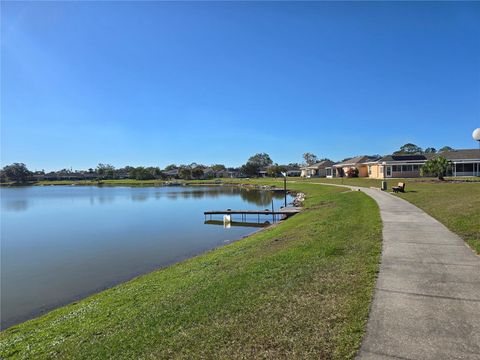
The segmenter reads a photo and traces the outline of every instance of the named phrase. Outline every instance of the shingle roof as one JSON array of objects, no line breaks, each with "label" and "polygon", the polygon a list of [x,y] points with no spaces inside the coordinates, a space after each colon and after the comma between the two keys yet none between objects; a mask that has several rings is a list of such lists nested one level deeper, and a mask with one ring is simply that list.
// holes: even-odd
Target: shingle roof
[{"label": "shingle roof", "polygon": [[460,149],[462,150],[443,151],[445,152],[435,153],[416,154],[408,155],[407,154],[399,155],[391,154],[393,155],[387,155],[379,159],[378,162],[382,162],[401,161],[425,161],[433,158],[437,156],[442,156],[449,160],[475,159],[480,159],[480,150],[476,149]]},{"label": "shingle roof", "polygon": [[480,159],[480,149],[458,149],[460,150],[446,151],[437,154],[444,157],[449,160],[454,160],[475,159]]},{"label": "shingle roof", "polygon": [[351,158],[339,163],[337,163],[334,165],[338,167],[345,166],[356,164],[360,164],[368,162],[377,160],[379,158],[375,157],[369,156],[363,155],[365,156],[359,156]]},{"label": "shingle roof", "polygon": [[328,167],[332,165],[333,163],[333,162],[328,160],[324,160],[314,164],[310,165],[304,168],[308,168],[313,169],[311,168],[318,169]]}]

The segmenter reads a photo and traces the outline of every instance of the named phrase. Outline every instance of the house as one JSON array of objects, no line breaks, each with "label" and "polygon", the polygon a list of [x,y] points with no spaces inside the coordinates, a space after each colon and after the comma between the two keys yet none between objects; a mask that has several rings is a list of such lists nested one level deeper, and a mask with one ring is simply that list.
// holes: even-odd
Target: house
[{"label": "house", "polygon": [[179,169],[171,169],[173,170],[164,171],[163,174],[168,178],[178,178],[179,174]]},{"label": "house", "polygon": [[290,177],[296,177],[301,176],[301,170],[291,169],[293,170],[287,170],[287,176]]},{"label": "house", "polygon": [[216,172],[210,167],[206,167],[208,168],[203,169],[203,177],[204,179],[208,179],[216,177]]},{"label": "house", "polygon": [[300,176],[305,177],[326,177],[326,168],[330,167],[334,164],[332,161],[328,160],[324,160],[314,164],[307,166],[301,168],[301,172]]},{"label": "house", "polygon": [[480,150],[474,149],[462,149],[458,150],[447,151],[435,154],[433,153],[409,155],[388,155],[381,158],[379,160],[366,163],[368,170],[368,176],[375,179],[394,178],[409,178],[420,177],[420,169],[428,160],[440,155],[452,162],[452,168],[446,175],[455,177],[462,176],[480,176]]},{"label": "house", "polygon": [[70,172],[60,171],[55,172],[50,172],[46,174],[39,173],[33,174],[33,180],[37,181],[48,180],[46,181],[61,180],[77,181],[80,180],[93,180],[97,179],[98,175],[99,174],[80,171]]},{"label": "house", "polygon": [[263,178],[267,177],[268,174],[267,169],[262,169],[257,172],[258,177],[263,177]]},{"label": "house", "polygon": [[480,149],[461,149],[455,150],[442,152],[437,155],[444,157],[452,162],[451,176],[480,176]]},{"label": "house", "polygon": [[392,154],[394,155],[387,155],[381,158],[376,161],[368,162],[367,167],[368,177],[376,179],[381,179],[394,177],[407,178],[419,177],[421,168],[426,161],[432,158],[436,154],[426,154],[398,155]]},{"label": "house", "polygon": [[379,157],[363,155],[347,159],[339,163],[336,163],[331,166],[325,168],[326,176],[327,178],[340,177],[348,176],[348,172],[352,169],[356,169],[358,173],[358,177],[368,177],[368,170],[367,163],[376,161]]}]

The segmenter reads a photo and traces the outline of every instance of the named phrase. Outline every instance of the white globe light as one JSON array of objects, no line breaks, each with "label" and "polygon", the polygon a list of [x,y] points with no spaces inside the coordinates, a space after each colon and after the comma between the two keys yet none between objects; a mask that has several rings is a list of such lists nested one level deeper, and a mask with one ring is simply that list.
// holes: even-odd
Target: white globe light
[{"label": "white globe light", "polygon": [[474,130],[472,134],[473,139],[477,141],[480,141],[480,128],[478,128]]}]

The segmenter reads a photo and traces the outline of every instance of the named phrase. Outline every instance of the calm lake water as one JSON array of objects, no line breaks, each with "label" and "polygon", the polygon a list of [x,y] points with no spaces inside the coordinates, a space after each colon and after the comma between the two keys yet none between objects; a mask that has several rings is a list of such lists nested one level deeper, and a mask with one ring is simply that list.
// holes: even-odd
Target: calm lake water
[{"label": "calm lake water", "polygon": [[152,270],[187,258],[250,234],[257,229],[245,227],[233,227],[226,229],[222,226],[205,224],[203,212],[207,210],[240,209],[269,209],[273,198],[276,210],[283,204],[283,195],[264,191],[248,190],[231,187],[152,187],[148,188],[120,187],[47,186],[42,187],[1,188],[1,327],[5,328],[56,307]]}]

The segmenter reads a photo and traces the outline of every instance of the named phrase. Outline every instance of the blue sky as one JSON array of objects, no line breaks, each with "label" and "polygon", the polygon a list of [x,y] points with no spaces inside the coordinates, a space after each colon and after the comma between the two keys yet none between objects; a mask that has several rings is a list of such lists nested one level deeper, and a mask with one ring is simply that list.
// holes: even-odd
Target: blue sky
[{"label": "blue sky", "polygon": [[449,145],[456,148],[471,148],[476,146],[471,137],[473,129],[480,126],[480,3],[337,2],[241,2],[201,3],[175,2],[2,2],[1,25],[1,135],[2,165],[23,161],[30,169],[87,168],[102,162],[117,166],[132,165],[164,166],[170,163],[223,163],[234,166],[242,164],[255,152],[268,152],[277,163],[300,162],[305,151],[336,159],[362,154],[389,154],[408,141],[424,147]]}]

